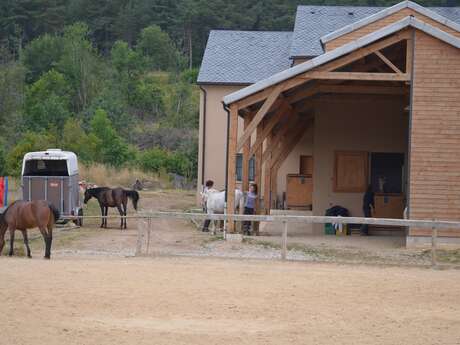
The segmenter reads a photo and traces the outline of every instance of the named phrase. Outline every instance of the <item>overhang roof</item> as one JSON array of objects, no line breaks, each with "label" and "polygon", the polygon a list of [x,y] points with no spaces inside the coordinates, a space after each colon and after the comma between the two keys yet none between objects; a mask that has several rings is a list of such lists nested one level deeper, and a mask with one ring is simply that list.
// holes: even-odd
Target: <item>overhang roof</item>
[{"label": "overhang roof", "polygon": [[307,72],[315,68],[352,52],[358,49],[368,45],[397,32],[407,27],[413,27],[439,39],[457,48],[460,48],[460,39],[420,20],[413,17],[407,17],[379,30],[369,34],[315,58],[285,70],[272,76],[224,97],[223,102],[228,105],[238,101],[279,83],[295,77],[300,74]]}]

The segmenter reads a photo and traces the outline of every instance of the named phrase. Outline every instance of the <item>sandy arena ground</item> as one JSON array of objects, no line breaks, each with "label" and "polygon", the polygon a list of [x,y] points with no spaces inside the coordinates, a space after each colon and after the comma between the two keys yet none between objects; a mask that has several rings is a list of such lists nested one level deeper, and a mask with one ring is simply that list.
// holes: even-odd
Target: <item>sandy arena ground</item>
[{"label": "sandy arena ground", "polygon": [[[32,230],[33,259],[0,256],[0,345],[44,344],[48,345],[179,344],[367,344],[460,344],[460,270],[436,270],[412,266],[430,264],[427,253],[408,251],[383,238],[342,238],[328,237],[308,238],[309,247],[294,248],[287,256],[299,262],[279,262],[278,237],[252,238],[240,244],[222,241],[198,230],[188,222],[169,220],[154,221],[151,242],[152,257],[134,258],[137,239],[137,223],[130,219],[128,231],[117,230],[119,220],[109,220],[110,230],[98,229],[99,219],[86,221],[84,228],[56,230],[51,261],[43,261],[43,241]],[[193,193],[161,191],[142,194],[143,210],[185,210],[194,205]],[[18,235],[16,245],[17,256],[22,250],[22,237]],[[86,214],[98,211],[94,202]],[[247,260],[255,257],[264,260]]]},{"label": "sandy arena ground", "polygon": [[339,344],[460,344],[460,271],[439,271],[416,268],[389,268],[324,264],[184,258],[130,259],[71,259],[59,258],[51,260],[0,257],[0,298],[1,302],[0,325],[0,344],[76,344],[80,345],[133,344]]}]

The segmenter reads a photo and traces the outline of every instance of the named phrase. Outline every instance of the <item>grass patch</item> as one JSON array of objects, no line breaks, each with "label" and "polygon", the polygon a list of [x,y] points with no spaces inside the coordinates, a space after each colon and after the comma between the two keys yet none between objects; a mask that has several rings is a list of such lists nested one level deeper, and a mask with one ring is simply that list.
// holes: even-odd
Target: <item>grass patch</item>
[{"label": "grass patch", "polygon": [[[445,249],[437,249],[436,252],[437,259],[439,263],[451,264],[460,265],[460,249],[449,250]],[[424,256],[429,257],[431,257],[431,250],[429,249],[423,251]]]},{"label": "grass patch", "polygon": [[280,244],[269,241],[259,240],[252,238],[243,238],[243,243],[252,245],[256,245],[261,246],[266,249],[281,249],[281,245]]},{"label": "grass patch", "polygon": [[79,168],[79,174],[82,179],[100,186],[104,186],[115,187],[119,186],[127,188],[131,188],[137,178],[141,181],[148,181],[164,188],[170,187],[169,177],[167,175],[148,173],[138,169],[130,168],[114,168],[99,164],[93,164],[86,166],[82,164]]},{"label": "grass patch", "polygon": [[203,247],[208,245],[209,244],[219,241],[223,241],[224,239],[223,235],[221,234],[217,235],[212,235],[206,238],[202,241],[202,245]]}]

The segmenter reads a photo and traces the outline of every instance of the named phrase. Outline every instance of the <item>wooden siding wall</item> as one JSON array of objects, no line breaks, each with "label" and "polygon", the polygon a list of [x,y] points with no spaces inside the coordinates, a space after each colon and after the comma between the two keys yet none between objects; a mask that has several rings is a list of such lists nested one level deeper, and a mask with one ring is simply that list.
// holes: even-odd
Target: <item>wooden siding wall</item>
[{"label": "wooden siding wall", "polygon": [[[460,220],[460,50],[423,33],[416,30],[413,100],[411,151],[410,192],[410,217],[417,219],[429,219]],[[442,231],[439,235],[460,237],[460,229],[449,231]],[[431,235],[430,231],[411,229],[409,235]]]},{"label": "wooden siding wall", "polygon": [[460,37],[460,33],[427,17],[420,14],[411,9],[407,8],[394,14],[372,23],[354,31],[337,38],[325,44],[326,51],[330,51],[350,42],[360,38],[375,31],[383,28],[393,23],[403,19],[411,15],[424,22],[428,24],[436,27],[446,32],[455,36]]}]

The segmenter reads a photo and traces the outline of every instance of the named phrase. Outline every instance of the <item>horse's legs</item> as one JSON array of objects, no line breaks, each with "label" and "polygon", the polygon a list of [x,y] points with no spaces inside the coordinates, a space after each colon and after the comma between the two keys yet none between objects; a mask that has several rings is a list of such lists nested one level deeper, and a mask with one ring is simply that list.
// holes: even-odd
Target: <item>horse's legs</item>
[{"label": "horse's legs", "polygon": [[204,232],[209,232],[209,227],[211,220],[209,219],[205,219],[202,230]]},{"label": "horse's legs", "polygon": [[26,247],[27,253],[27,257],[29,258],[33,257],[31,255],[31,251],[29,245],[28,239],[28,235],[27,230],[22,230],[23,240],[24,240],[24,244]]},{"label": "horse's legs", "polygon": [[[127,215],[127,201],[125,202],[123,202],[123,211],[125,218]],[[127,220],[128,219],[124,218],[124,228],[127,229]]]},{"label": "horse's legs", "polygon": [[105,219],[104,217],[105,223],[105,227],[107,230],[108,226],[108,218],[107,220],[108,213],[108,209],[109,209],[107,205],[105,208],[105,213],[104,211]]},{"label": "horse's legs", "polygon": [[14,251],[14,241],[15,229],[11,227],[9,228],[10,234],[10,247],[9,256],[12,256]]},{"label": "horse's legs", "polygon": [[45,243],[45,253],[44,258],[46,259],[50,259],[50,255],[52,239],[52,228],[48,227],[48,232],[47,229],[44,227],[39,227],[40,231],[44,239]]},{"label": "horse's legs", "polygon": [[104,205],[103,207],[101,203],[100,205],[101,210],[102,222],[100,228],[103,228],[104,226],[104,222],[105,218],[104,217]]},{"label": "horse's legs", "polygon": [[[124,215],[121,205],[117,205],[117,208],[119,212],[120,216],[122,216]],[[125,218],[121,217],[121,220],[120,228],[122,231],[124,224],[124,219]]]},{"label": "horse's legs", "polygon": [[48,230],[48,240],[47,247],[45,253],[45,257],[48,259],[50,259],[51,254],[51,250],[53,235],[53,224],[49,224],[47,228]]},{"label": "horse's legs", "polygon": [[3,226],[5,227],[0,227],[0,257],[2,254],[5,242],[4,239],[5,233],[7,229],[7,226]]}]

